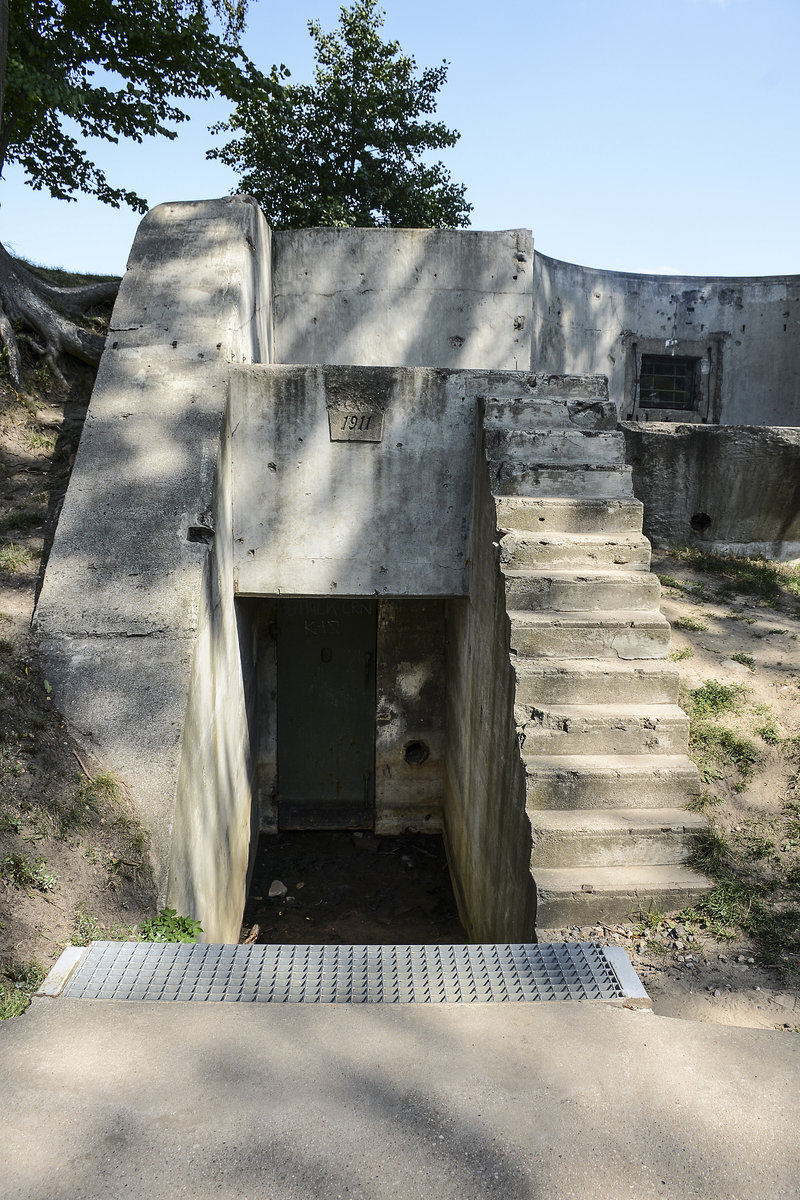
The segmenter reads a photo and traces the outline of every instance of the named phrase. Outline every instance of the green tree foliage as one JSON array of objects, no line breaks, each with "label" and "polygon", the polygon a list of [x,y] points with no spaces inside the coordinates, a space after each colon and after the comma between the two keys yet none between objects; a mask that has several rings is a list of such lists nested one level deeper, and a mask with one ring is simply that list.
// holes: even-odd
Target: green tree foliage
[{"label": "green tree foliage", "polygon": [[[235,102],[254,101],[276,85],[276,78],[267,79],[251,65],[239,46],[246,0],[127,0],[0,0],[0,175],[7,164],[19,163],[31,188],[48,190],[54,198],[68,200],[81,191],[117,207],[123,203],[144,212],[147,202],[135,192],[111,180],[88,155],[80,139],[97,138],[113,143],[124,137],[139,141],[152,134],[175,138],[177,125],[186,118],[179,101],[206,97],[216,90]],[[12,376],[19,387],[20,361],[14,326],[23,324],[42,340],[34,345],[55,368],[58,355],[66,351],[93,363],[99,356],[103,340],[80,329],[68,318],[99,297],[103,287],[72,289],[47,287],[0,247],[0,340],[6,348]],[[54,313],[54,307],[68,310],[68,316]]]},{"label": "green tree foliage", "polygon": [[[265,99],[248,98],[239,104],[231,118],[211,131],[235,134],[225,146],[211,150],[208,156],[225,162],[240,174],[240,189],[256,196],[274,228],[292,228],[317,225],[354,226],[458,227],[468,224],[471,207],[465,200],[465,186],[453,183],[443,163],[425,161],[426,152],[454,146],[460,134],[426,117],[436,111],[437,93],[446,80],[447,63],[418,72],[414,58],[404,53],[397,41],[384,42],[379,35],[385,16],[372,0],[341,7],[339,28],[325,34],[317,22],[308,22],[315,45],[316,70],[313,85],[288,84]],[[279,78],[289,78],[284,67]]]}]

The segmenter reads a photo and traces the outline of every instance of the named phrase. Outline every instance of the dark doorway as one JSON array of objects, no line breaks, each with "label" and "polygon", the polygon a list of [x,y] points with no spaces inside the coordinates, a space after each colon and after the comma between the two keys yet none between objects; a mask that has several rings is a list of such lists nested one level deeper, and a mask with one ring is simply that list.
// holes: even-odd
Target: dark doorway
[{"label": "dark doorway", "polygon": [[370,829],[374,826],[377,602],[369,599],[280,599],[277,624],[277,725],[278,825],[283,830],[319,830]]}]

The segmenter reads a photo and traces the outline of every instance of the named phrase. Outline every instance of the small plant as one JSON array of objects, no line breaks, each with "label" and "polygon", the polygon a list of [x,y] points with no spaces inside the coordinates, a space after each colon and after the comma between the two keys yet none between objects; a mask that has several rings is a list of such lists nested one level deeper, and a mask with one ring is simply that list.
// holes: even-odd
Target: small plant
[{"label": "small plant", "polygon": [[764,705],[757,705],[753,707],[755,712],[761,719],[761,722],[755,726],[754,732],[764,740],[768,745],[778,745],[781,741],[781,735],[775,723],[774,718],[768,706]]},{"label": "small plant", "polygon": [[17,573],[32,560],[32,556],[28,550],[11,541],[0,543],[0,572],[11,574]]},{"label": "small plant", "polygon": [[685,591],[685,586],[680,581],[669,575],[665,574],[664,575],[658,574],[657,576],[662,586],[681,592]]},{"label": "small plant", "polygon": [[679,650],[672,651],[669,656],[671,660],[676,662],[685,660],[693,656],[694,652],[692,648],[687,646]]},{"label": "small plant", "polygon": [[732,660],[748,668],[752,671],[755,669],[755,659],[751,656],[743,652],[738,652],[730,656]]},{"label": "small plant", "polygon": [[86,946],[92,941],[105,939],[105,931],[94,914],[83,905],[79,905],[75,911],[72,938],[72,944],[78,946]]},{"label": "small plant", "polygon": [[750,617],[746,615],[732,611],[728,611],[724,615],[727,619],[744,623],[750,625],[754,625],[756,622],[755,618]]},{"label": "small plant", "polygon": [[27,437],[28,445],[31,450],[40,451],[52,452],[55,447],[57,438],[54,435],[46,434],[38,430],[30,430]]},{"label": "small plant", "polygon": [[196,943],[202,930],[200,923],[187,916],[180,916],[175,909],[162,908],[156,917],[150,918],[143,923],[139,931],[139,940],[147,942],[173,942]]},{"label": "small plant", "polygon": [[723,798],[717,795],[708,792],[704,792],[690,799],[685,806],[687,810],[695,812],[703,813],[715,808],[723,804]]},{"label": "small plant", "polygon": [[753,742],[724,727],[715,725],[710,722],[692,723],[690,731],[690,747],[701,771],[702,780],[707,783],[722,778],[719,767],[727,765],[736,768],[744,780],[749,779],[762,758],[761,753]]},{"label": "small plant", "polygon": [[733,857],[733,850],[722,834],[712,825],[709,829],[695,836],[690,857],[691,863],[701,871],[717,875]]},{"label": "small plant", "polygon": [[9,962],[5,967],[0,978],[0,1021],[13,1018],[22,1015],[29,1005],[32,993],[36,991],[46,974],[45,969],[35,960],[28,963]]},{"label": "small plant", "polygon": [[639,920],[637,926],[637,932],[642,935],[656,933],[664,920],[664,913],[655,906],[651,904],[647,910],[639,909]]},{"label": "small plant", "polygon": [[40,858],[32,859],[21,853],[10,853],[0,864],[0,875],[5,883],[21,890],[37,890],[43,892],[48,892],[53,890],[59,878],[57,874],[48,872],[44,860]]},{"label": "small plant", "polygon": [[674,627],[683,631],[694,632],[707,631],[709,627],[705,621],[689,616],[681,616],[673,622]]}]

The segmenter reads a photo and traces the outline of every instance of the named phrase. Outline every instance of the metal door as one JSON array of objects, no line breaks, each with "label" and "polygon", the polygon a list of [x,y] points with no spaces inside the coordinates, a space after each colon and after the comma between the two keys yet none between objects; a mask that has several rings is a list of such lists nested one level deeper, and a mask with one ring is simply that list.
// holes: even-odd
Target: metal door
[{"label": "metal door", "polygon": [[319,829],[372,828],[374,820],[377,601],[371,600],[317,599],[281,599],[278,603],[277,642],[278,765],[278,822],[282,829]]}]

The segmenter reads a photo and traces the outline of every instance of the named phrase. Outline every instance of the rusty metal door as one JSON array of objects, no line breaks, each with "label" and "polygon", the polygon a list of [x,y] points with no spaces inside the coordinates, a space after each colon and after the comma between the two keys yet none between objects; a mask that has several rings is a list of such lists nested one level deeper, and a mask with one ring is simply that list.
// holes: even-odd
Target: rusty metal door
[{"label": "rusty metal door", "polygon": [[278,822],[282,829],[319,829],[372,828],[374,821],[377,602],[372,600],[316,599],[281,599],[278,603],[277,641],[278,767]]}]

